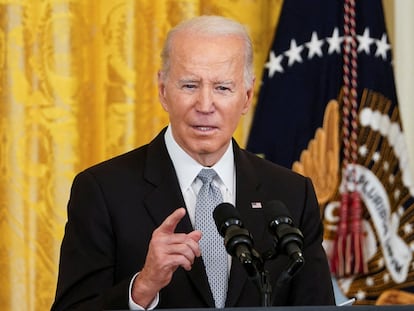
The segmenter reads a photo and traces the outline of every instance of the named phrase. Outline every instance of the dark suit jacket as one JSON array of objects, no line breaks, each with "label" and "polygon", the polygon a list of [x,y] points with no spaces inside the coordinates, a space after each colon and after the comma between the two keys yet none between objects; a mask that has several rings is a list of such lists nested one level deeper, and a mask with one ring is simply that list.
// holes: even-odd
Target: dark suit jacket
[{"label": "dark suit jacket", "polygon": [[[128,309],[129,284],[132,276],[143,267],[152,232],[176,209],[185,205],[173,165],[165,146],[164,130],[149,144],[94,166],[80,173],[74,180],[68,205],[68,219],[62,244],[56,298],[51,310],[65,310],[78,307],[83,310]],[[280,288],[273,288],[276,305],[314,305],[333,304],[334,300],[329,270],[325,253],[321,245],[323,229],[314,190],[310,180],[291,171],[271,163],[243,150],[234,141],[234,153],[236,169],[236,206],[246,227],[253,235],[256,250],[263,252],[273,247],[273,241],[267,230],[262,209],[252,209],[251,202],[265,202],[276,199],[285,203],[290,210],[293,219],[304,235],[304,249],[305,265],[288,284]],[[198,308],[214,306],[202,260],[198,257],[190,273],[181,268],[176,271],[170,284],[161,290],[158,308]],[[261,294],[248,277],[242,265],[233,259],[230,275],[226,307],[261,306]],[[267,262],[266,266],[273,286],[288,262],[286,256],[280,255],[274,260]],[[177,232],[189,232],[193,230],[190,219],[186,216],[178,225]]]}]

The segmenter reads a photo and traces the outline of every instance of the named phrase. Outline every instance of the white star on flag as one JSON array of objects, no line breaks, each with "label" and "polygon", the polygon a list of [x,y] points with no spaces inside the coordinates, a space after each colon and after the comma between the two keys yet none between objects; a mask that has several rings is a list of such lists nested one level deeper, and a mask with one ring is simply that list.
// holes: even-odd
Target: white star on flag
[{"label": "white star on flag", "polygon": [[385,33],[384,33],[381,38],[381,40],[376,40],[377,49],[375,55],[376,57],[381,56],[383,60],[386,60],[387,58],[387,51],[390,50],[391,46],[387,42],[387,37]]},{"label": "white star on flag", "polygon": [[277,57],[273,51],[271,51],[269,56],[269,60],[265,65],[269,72],[268,74],[271,79],[275,73],[276,72],[284,73],[282,72],[284,72],[283,68],[281,64],[282,58],[283,60],[283,55],[278,55]]},{"label": "white star on flag", "polygon": [[292,39],[290,43],[290,47],[288,51],[285,52],[289,59],[288,62],[288,66],[292,66],[295,62],[302,63],[302,58],[300,54],[302,52],[303,48],[301,45],[297,46],[295,39]]},{"label": "white star on flag", "polygon": [[329,55],[335,52],[337,52],[339,55],[341,52],[341,43],[343,42],[344,38],[339,36],[339,31],[337,27],[333,30],[332,37],[328,37],[326,40],[328,41],[329,45],[328,53]]},{"label": "white star on flag", "polygon": [[323,41],[322,39],[320,40],[319,41],[316,31],[312,32],[311,41],[305,43],[306,47],[309,49],[308,55],[308,59],[312,59],[314,55],[319,55],[317,56],[322,57],[323,55],[322,49]]},{"label": "white star on flag", "polygon": [[370,46],[374,41],[374,39],[370,37],[370,32],[369,28],[365,28],[363,35],[357,35],[357,36],[359,43],[358,49],[357,51],[358,53],[362,51],[363,51],[368,55],[370,55]]}]

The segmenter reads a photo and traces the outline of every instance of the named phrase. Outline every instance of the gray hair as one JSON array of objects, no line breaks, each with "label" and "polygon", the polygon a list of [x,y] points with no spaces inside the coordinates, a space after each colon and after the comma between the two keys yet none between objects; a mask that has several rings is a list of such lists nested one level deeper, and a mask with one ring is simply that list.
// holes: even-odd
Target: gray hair
[{"label": "gray hair", "polygon": [[253,57],[253,49],[252,42],[245,27],[241,24],[233,20],[220,16],[208,15],[203,15],[190,19],[179,24],[170,30],[167,35],[161,54],[162,66],[162,72],[168,75],[170,63],[170,53],[173,39],[175,35],[180,32],[187,31],[194,33],[216,36],[221,36],[232,35],[240,37],[244,42],[245,65],[244,72],[244,76],[245,86],[249,88],[252,86],[254,78]]}]

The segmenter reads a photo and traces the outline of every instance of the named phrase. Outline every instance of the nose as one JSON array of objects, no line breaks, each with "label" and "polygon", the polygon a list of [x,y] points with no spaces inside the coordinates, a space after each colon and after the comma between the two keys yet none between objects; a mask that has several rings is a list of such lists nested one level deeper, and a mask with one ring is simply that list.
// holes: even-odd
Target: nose
[{"label": "nose", "polygon": [[196,108],[198,112],[205,113],[210,113],[214,111],[215,107],[214,103],[214,99],[212,90],[208,87],[205,86],[201,88],[200,89],[197,99]]}]

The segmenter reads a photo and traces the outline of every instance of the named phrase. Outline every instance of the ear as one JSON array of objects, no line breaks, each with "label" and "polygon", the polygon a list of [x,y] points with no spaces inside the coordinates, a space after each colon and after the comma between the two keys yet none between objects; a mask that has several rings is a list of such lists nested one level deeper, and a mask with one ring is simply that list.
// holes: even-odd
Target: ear
[{"label": "ear", "polygon": [[166,78],[165,76],[165,72],[161,71],[159,71],[158,74],[158,92],[159,100],[163,108],[167,113],[168,111],[168,107],[166,99],[166,89],[165,82]]},{"label": "ear", "polygon": [[254,94],[255,78],[254,78],[252,82],[252,84],[250,88],[246,90],[246,98],[242,111],[242,115],[245,115],[249,110],[252,103]]}]

